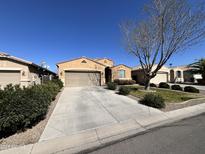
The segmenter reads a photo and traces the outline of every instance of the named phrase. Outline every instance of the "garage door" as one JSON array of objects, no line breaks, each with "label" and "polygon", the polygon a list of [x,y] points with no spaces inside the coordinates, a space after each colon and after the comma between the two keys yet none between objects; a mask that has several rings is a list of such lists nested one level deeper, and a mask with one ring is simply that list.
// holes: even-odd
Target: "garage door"
[{"label": "garage door", "polygon": [[98,72],[84,72],[86,71],[82,72],[82,71],[80,72],[65,72],[65,86],[68,87],[74,87],[91,86],[99,86],[100,84],[101,76],[100,78],[100,73]]},{"label": "garage door", "polygon": [[1,69],[0,74],[0,87],[4,87],[9,84],[15,84],[13,85],[17,84],[20,84],[20,71],[2,71]]},{"label": "garage door", "polygon": [[168,74],[166,73],[157,73],[157,74],[152,80],[151,78],[151,83],[159,84],[161,82],[168,82]]}]

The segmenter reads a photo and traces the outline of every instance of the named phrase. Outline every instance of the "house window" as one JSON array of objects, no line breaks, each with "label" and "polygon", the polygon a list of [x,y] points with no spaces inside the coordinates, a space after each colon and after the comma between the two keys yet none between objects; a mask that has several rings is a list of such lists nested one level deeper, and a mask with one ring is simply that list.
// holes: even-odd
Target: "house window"
[{"label": "house window", "polygon": [[181,71],[177,71],[177,77],[180,78],[181,78]]},{"label": "house window", "polygon": [[125,70],[119,70],[118,73],[119,78],[125,78]]},{"label": "house window", "polygon": [[24,70],[22,73],[22,76],[26,76],[26,74]]}]

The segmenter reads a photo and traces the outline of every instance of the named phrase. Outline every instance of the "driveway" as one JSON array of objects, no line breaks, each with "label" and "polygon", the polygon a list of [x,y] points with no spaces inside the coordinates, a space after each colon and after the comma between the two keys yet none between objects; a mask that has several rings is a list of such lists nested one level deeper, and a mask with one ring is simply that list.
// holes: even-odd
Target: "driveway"
[{"label": "driveway", "polygon": [[72,88],[64,88],[64,89],[54,110],[40,139],[42,141],[65,136],[79,133],[86,130],[92,129],[106,125],[110,125],[111,124],[116,123],[130,119],[143,118],[154,115],[158,115],[162,112],[153,108],[147,107],[138,103],[137,101],[127,97],[116,94],[114,91],[107,90],[100,87],[74,87]]}]

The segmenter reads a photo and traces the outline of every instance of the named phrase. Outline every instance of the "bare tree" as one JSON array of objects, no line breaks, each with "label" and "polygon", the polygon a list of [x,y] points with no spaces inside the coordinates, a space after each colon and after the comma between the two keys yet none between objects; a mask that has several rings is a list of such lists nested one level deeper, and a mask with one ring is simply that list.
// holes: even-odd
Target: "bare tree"
[{"label": "bare tree", "polygon": [[[149,91],[150,84],[150,80],[155,77],[157,73],[160,69],[170,58],[174,54],[201,41],[205,39],[205,15],[203,5],[201,5],[195,8],[190,5],[187,0],[151,0],[151,3],[145,7],[145,16],[144,20],[137,22],[124,22],[121,26],[127,46],[128,51],[136,56],[138,59],[145,76],[145,89]],[[152,67],[155,65],[156,63],[156,67]]]}]

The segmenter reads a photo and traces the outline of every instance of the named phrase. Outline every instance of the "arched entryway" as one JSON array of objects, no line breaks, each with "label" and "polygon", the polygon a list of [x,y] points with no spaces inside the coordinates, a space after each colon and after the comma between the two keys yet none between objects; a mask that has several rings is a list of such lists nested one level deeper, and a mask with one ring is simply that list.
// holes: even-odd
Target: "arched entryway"
[{"label": "arched entryway", "polygon": [[110,68],[111,67],[106,67],[105,70],[105,81],[106,83],[111,82],[112,78],[112,72]]},{"label": "arched entryway", "polygon": [[175,82],[174,74],[174,70],[170,70],[170,82],[174,82],[173,83]]}]

